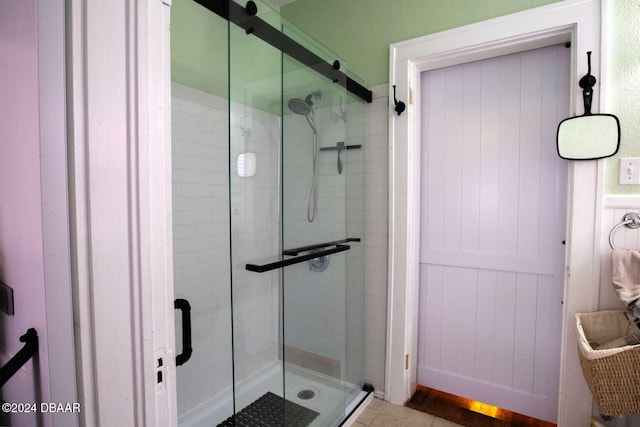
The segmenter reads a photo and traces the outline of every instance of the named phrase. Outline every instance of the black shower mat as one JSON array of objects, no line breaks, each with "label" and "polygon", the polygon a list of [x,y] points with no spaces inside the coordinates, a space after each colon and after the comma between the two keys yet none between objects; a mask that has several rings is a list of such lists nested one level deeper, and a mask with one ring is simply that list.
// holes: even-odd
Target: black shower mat
[{"label": "black shower mat", "polygon": [[306,427],[319,415],[319,413],[287,400],[268,391],[267,393],[237,413],[218,425],[218,427]]}]

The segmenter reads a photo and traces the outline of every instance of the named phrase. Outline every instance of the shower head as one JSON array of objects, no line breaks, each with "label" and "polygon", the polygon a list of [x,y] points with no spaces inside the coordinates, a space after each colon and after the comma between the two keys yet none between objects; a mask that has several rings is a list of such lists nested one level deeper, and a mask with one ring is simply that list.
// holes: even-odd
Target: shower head
[{"label": "shower head", "polygon": [[288,106],[291,111],[296,114],[300,115],[304,115],[306,119],[313,131],[314,135],[317,134],[317,130],[315,122],[315,118],[313,108],[311,105],[304,100],[297,98],[293,98],[288,101]]},{"label": "shower head", "polygon": [[312,110],[312,106],[303,99],[293,98],[288,100],[288,106],[291,111],[296,114],[302,115],[306,115],[310,114]]},{"label": "shower head", "polygon": [[314,221],[317,209],[317,191],[316,187],[317,171],[318,149],[318,138],[314,112],[312,98],[320,99],[323,93],[319,90],[315,91],[310,93],[305,99],[295,98],[289,99],[287,104],[289,108],[293,113],[304,116],[313,131],[313,170],[312,181],[307,209],[307,219],[309,223]]},{"label": "shower head", "polygon": [[314,134],[317,134],[317,130],[315,122],[315,116],[314,114],[312,98],[314,98],[317,100],[321,98],[322,94],[321,90],[317,90],[310,93],[305,99],[295,98],[289,99],[287,104],[290,110],[294,113],[300,115],[304,115],[307,121],[312,129]]},{"label": "shower head", "polygon": [[312,99],[314,98],[317,100],[321,99],[323,93],[319,90],[315,90],[306,96],[305,99],[297,98],[293,98],[288,101],[288,106],[290,110],[296,114],[303,115],[307,115],[313,112],[313,103]]}]

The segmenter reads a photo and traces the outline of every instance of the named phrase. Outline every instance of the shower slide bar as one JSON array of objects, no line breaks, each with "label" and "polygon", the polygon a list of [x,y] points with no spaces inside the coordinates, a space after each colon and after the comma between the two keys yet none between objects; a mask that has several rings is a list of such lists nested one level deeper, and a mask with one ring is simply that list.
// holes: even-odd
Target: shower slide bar
[{"label": "shower slide bar", "polygon": [[19,338],[20,342],[25,343],[22,349],[17,352],[5,365],[0,368],[0,387],[2,387],[13,375],[17,373],[24,364],[38,353],[39,341],[37,331],[33,328],[29,328],[26,333]]},{"label": "shower slide bar", "polygon": [[339,84],[348,91],[369,103],[372,103],[372,92],[340,71],[340,63],[336,60],[333,64],[329,64],[320,57],[256,16],[257,7],[253,1],[247,2],[247,6],[243,7],[232,0],[193,0],[197,3],[214,13],[244,29],[247,34],[252,34],[334,82]]},{"label": "shower slide bar", "polygon": [[[246,264],[246,270],[261,273],[300,263],[332,254],[349,250],[350,246],[342,244],[349,242],[359,242],[360,238],[349,238],[347,239],[291,249],[284,250],[282,255],[293,255],[294,258],[283,259],[278,261],[263,263],[265,264]],[[313,252],[302,255],[298,255],[299,253],[313,251]],[[328,249],[316,251],[321,248],[328,248]]]}]

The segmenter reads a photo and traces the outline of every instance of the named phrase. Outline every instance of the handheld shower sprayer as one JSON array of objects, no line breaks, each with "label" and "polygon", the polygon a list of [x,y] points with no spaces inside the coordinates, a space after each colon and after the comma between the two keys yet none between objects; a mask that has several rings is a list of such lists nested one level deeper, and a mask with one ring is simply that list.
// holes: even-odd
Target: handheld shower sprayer
[{"label": "handheld shower sprayer", "polygon": [[313,133],[313,171],[311,187],[309,197],[307,213],[307,218],[308,222],[313,222],[317,211],[317,190],[316,186],[317,178],[317,171],[318,149],[317,130],[312,99],[320,100],[323,93],[319,90],[315,90],[306,96],[305,99],[295,98],[289,99],[287,105],[292,112],[299,115],[304,115]]},{"label": "handheld shower sprayer", "polygon": [[315,116],[313,108],[313,104],[312,98],[315,98],[317,100],[321,99],[322,93],[319,89],[308,94],[305,99],[297,98],[293,98],[288,100],[288,106],[291,111],[296,114],[305,116],[306,119],[315,134],[317,133],[317,130],[315,122]]}]

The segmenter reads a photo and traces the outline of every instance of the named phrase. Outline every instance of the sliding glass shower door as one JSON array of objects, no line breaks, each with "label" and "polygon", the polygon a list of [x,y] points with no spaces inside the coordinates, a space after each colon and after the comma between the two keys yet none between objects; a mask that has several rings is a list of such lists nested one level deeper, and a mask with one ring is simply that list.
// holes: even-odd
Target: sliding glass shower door
[{"label": "sliding glass shower door", "polygon": [[[245,410],[250,417],[260,407],[282,403],[284,424],[302,419],[310,425],[327,426],[336,425],[345,417],[348,403],[362,386],[348,381],[349,363],[347,351],[348,332],[347,323],[348,268],[362,270],[362,264],[349,266],[349,251],[360,244],[362,233],[351,234],[347,226],[347,179],[351,165],[349,157],[356,148],[347,138],[347,92],[341,82],[333,82],[239,27],[230,26],[230,61],[231,221],[234,376],[236,395],[236,415]],[[279,29],[288,37],[325,61],[344,71],[344,62],[286,22],[276,13],[258,2],[258,17]]]},{"label": "sliding glass shower door", "polygon": [[[345,108],[346,90],[341,86],[328,80],[289,56],[283,53],[282,181],[282,246],[294,256],[318,255],[312,259],[286,267],[282,273],[282,346],[285,392],[285,398],[319,413],[317,425],[334,425],[344,417],[347,403],[346,360],[346,287],[347,255],[353,243],[349,242],[346,227],[346,171],[348,164],[346,125],[341,115]],[[304,36],[285,26],[285,34],[327,60],[330,54]]]},{"label": "sliding glass shower door", "polygon": [[[364,196],[363,119],[362,102],[347,94],[345,82],[332,81],[251,33],[253,29],[227,23],[228,95],[225,99],[174,82],[174,215],[176,279],[176,297],[190,301],[192,315],[193,359],[177,368],[180,424],[184,426],[215,425],[251,425],[255,419],[277,426],[338,426],[362,396],[364,353]],[[281,18],[277,12],[256,1],[259,21],[327,63],[345,72],[344,62]],[[241,9],[230,7],[233,21],[251,19],[243,1]],[[178,343],[183,329],[178,318],[176,325]],[[211,13],[195,3],[192,11]]]}]

